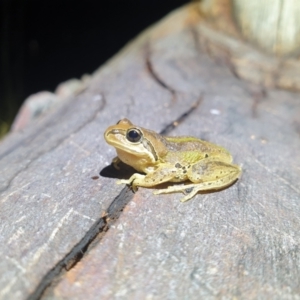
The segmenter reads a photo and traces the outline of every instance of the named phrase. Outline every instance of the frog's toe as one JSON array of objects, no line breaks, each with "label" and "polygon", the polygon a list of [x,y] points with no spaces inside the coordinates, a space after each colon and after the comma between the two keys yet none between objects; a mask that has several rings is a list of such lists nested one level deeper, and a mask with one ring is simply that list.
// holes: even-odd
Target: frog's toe
[{"label": "frog's toe", "polygon": [[154,191],[153,194],[158,195],[159,194],[172,193],[172,190],[171,192],[170,187],[169,187],[165,189],[159,189]]},{"label": "frog's toe", "polygon": [[198,190],[196,186],[195,185],[191,185],[189,186],[183,190],[184,195],[187,195],[179,201],[183,202],[187,201],[189,200],[195,196],[198,192]]},{"label": "frog's toe", "polygon": [[185,202],[189,200],[194,196],[191,195],[187,195],[181,199],[180,200],[181,202]]},{"label": "frog's toe", "polygon": [[113,166],[116,170],[120,170],[120,168],[118,164],[114,164],[113,162]]},{"label": "frog's toe", "polygon": [[163,191],[165,190],[157,190],[152,193],[156,195],[164,193]]},{"label": "frog's toe", "polygon": [[172,187],[165,188],[167,189],[162,189],[154,191],[153,194],[157,195],[160,194],[164,194],[177,192],[181,192],[185,194],[186,196],[179,201],[184,202],[189,200],[197,194],[197,190],[193,190],[195,189],[193,187],[185,188],[183,187],[185,186],[180,186],[182,188],[179,188],[179,186],[174,187],[170,186]]},{"label": "frog's toe", "polygon": [[158,194],[174,193],[175,192],[184,192],[184,186],[180,185],[178,186],[169,186],[168,188],[162,189],[157,190],[153,192],[153,193],[157,195]]},{"label": "frog's toe", "polygon": [[128,180],[123,179],[121,180],[116,181],[116,184],[120,185],[121,184],[130,184],[130,181]]},{"label": "frog's toe", "polygon": [[138,186],[133,184],[130,186],[130,187],[133,192],[136,193],[138,190]]}]

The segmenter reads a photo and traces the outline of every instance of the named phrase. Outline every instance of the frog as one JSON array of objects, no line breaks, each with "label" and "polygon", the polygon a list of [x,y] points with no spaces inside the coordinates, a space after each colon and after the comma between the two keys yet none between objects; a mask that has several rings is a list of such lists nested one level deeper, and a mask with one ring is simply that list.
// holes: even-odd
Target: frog
[{"label": "frog", "polygon": [[134,168],[137,172],[132,175],[129,179],[120,179],[116,184],[128,184],[135,193],[139,187],[152,188],[165,183],[173,183],[166,188],[154,190],[154,194],[159,194],[181,192],[185,196],[180,200],[183,202],[190,200],[199,192],[220,190],[230,186],[239,179],[241,172],[241,167],[232,163],[233,158],[229,152],[225,148],[204,140],[190,136],[164,136],[153,131],[133,124],[129,119],[125,118],[119,121],[114,125],[108,127],[104,134],[105,141],[116,149],[117,155],[112,161],[113,166],[118,170],[120,169],[119,164],[122,162]]}]

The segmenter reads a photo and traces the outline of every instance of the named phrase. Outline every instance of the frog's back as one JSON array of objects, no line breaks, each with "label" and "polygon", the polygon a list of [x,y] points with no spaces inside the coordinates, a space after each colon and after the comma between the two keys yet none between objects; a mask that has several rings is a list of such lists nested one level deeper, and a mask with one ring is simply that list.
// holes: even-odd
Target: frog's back
[{"label": "frog's back", "polygon": [[167,147],[170,153],[180,153],[195,157],[195,155],[199,159],[210,157],[220,157],[222,161],[231,161],[232,158],[229,152],[224,148],[209,142],[201,140],[197,138],[188,136],[182,136],[178,137],[165,137],[167,143]]}]

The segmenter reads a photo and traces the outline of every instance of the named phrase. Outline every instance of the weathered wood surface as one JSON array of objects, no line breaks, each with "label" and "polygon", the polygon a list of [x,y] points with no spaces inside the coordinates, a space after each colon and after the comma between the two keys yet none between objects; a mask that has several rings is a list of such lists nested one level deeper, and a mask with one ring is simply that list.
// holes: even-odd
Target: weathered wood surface
[{"label": "weathered wood surface", "polygon": [[[300,168],[300,103],[298,94],[252,86],[235,77],[229,68],[207,56],[201,37],[200,22],[192,4],[176,12],[145,33],[95,73],[88,88],[82,93],[66,102],[21,132],[11,134],[1,143],[0,152],[1,183],[0,214],[1,235],[0,292],[1,299],[128,299],[300,299],[300,255],[299,244],[300,188],[299,184]],[[124,117],[147,128],[161,131],[182,116],[181,122],[171,130],[170,135],[193,135],[222,145],[230,150],[236,162],[243,166],[243,176],[234,186],[219,192],[200,194],[186,204],[179,203],[180,194],[154,196],[151,189],[140,188],[136,194],[115,184],[116,179],[97,175],[115,156],[114,150],[104,142],[103,133],[106,127]],[[44,294],[40,294],[50,284]]]}]

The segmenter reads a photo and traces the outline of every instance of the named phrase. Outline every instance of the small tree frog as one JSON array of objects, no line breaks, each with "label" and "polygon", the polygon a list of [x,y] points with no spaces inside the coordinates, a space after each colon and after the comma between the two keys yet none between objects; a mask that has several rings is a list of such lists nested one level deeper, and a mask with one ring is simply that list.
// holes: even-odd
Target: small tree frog
[{"label": "small tree frog", "polygon": [[181,201],[187,201],[201,191],[222,189],[230,185],[238,179],[241,173],[241,168],[237,165],[232,164],[232,157],[228,151],[221,147],[209,142],[194,137],[186,136],[169,137],[163,136],[153,131],[134,125],[127,119],[122,119],[115,125],[108,127],[104,135],[106,142],[116,148],[117,156],[113,161],[113,165],[118,169],[118,163],[121,161],[128,165],[132,166],[135,170],[144,174],[135,173],[127,180],[118,180],[118,185],[123,183],[131,185],[132,189],[136,191],[138,187],[152,187],[165,182],[186,182],[186,184],[180,185],[172,185],[164,189],[156,190],[154,194],[181,192],[185,194]]}]

